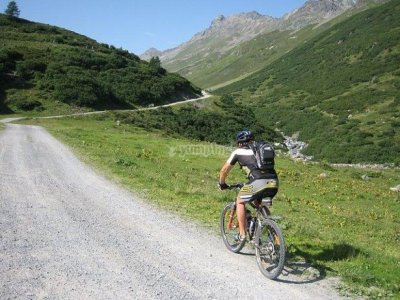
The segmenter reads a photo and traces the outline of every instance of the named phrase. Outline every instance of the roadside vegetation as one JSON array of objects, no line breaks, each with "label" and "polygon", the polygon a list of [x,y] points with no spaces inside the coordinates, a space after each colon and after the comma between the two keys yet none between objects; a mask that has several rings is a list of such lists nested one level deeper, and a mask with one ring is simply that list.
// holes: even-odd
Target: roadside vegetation
[{"label": "roadside vegetation", "polygon": [[93,40],[86,37],[58,27],[32,22],[18,18],[0,14],[0,42],[2,46],[0,50],[0,113],[24,112],[29,111],[43,114],[58,113],[65,111],[84,111],[96,109],[129,108],[140,106],[163,104],[187,98],[194,98],[201,94],[201,90],[179,75],[166,72],[161,66],[159,59],[152,59],[149,63],[142,61],[134,54],[107,44],[100,44]]},{"label": "roadside vegetation", "polygon": [[[307,164],[292,161],[283,157],[277,157],[277,169],[281,182],[280,190],[273,205],[273,213],[283,216],[282,224],[287,240],[291,260],[305,260],[318,267],[322,275],[341,276],[344,281],[343,292],[377,298],[400,297],[400,274],[398,245],[400,241],[400,194],[391,191],[390,187],[400,184],[399,170],[386,170],[334,168],[326,164]],[[235,193],[216,190],[216,185],[219,169],[228,156],[231,149],[214,144],[195,140],[173,137],[160,130],[146,130],[127,124],[117,125],[114,114],[108,115],[54,120],[32,119],[30,123],[44,126],[54,135],[73,148],[84,161],[94,165],[102,172],[114,180],[135,192],[139,192],[144,199],[181,215],[217,232],[219,215],[224,203],[233,199]],[[244,180],[244,175],[236,167],[228,182],[239,182]]]},{"label": "roadside vegetation", "polygon": [[333,26],[275,61],[266,68],[244,79],[215,91],[221,95],[231,93],[237,101],[253,107],[259,121],[264,125],[280,129],[288,135],[299,132],[300,140],[308,142],[309,146],[305,154],[313,155],[317,160],[325,160],[333,162],[356,163],[360,162],[400,164],[399,156],[400,150],[400,64],[400,20],[399,16],[400,6],[398,1],[391,2],[362,12]]},{"label": "roadside vegetation", "polygon": [[178,108],[167,107],[154,110],[131,112],[115,112],[115,119],[124,123],[151,130],[160,129],[172,136],[189,138],[201,141],[215,142],[221,145],[228,145],[232,143],[232,133],[237,132],[246,128],[251,128],[254,133],[261,139],[280,143],[284,140],[281,134],[272,129],[260,124],[257,120],[253,111],[244,105],[236,104],[231,96],[224,96],[219,99],[214,99],[212,108],[203,107],[199,107],[195,104],[182,105]]}]

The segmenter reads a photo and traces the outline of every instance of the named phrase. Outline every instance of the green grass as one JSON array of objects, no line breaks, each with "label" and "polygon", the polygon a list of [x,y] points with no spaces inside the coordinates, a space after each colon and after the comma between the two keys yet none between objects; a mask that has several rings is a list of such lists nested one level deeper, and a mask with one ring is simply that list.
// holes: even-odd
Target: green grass
[{"label": "green grass", "polygon": [[24,115],[18,114],[0,114],[0,121],[1,119],[10,118],[14,118],[21,117]]},{"label": "green grass", "polygon": [[[284,217],[281,223],[285,233],[291,259],[304,259],[318,267],[323,275],[333,275],[342,277],[345,283],[344,290],[374,298],[391,297],[399,298],[400,258],[399,248],[400,238],[400,196],[388,188],[400,184],[400,174],[398,170],[337,169],[325,164],[306,164],[277,157],[277,167],[281,185],[273,207],[273,212]],[[169,137],[160,131],[147,131],[127,125],[116,126],[114,120],[91,117],[54,120],[33,120],[29,122],[44,126],[59,139],[71,146],[84,161],[95,166],[110,178],[130,189],[141,194],[144,199],[199,223],[217,232],[220,211],[224,203],[233,199],[235,192],[221,192],[215,187],[219,171],[230,150],[210,143],[202,143],[191,140]],[[227,182],[243,181],[244,175],[236,167]],[[365,173],[370,177],[369,182],[360,179]],[[325,172],[326,178],[319,175]]]}]

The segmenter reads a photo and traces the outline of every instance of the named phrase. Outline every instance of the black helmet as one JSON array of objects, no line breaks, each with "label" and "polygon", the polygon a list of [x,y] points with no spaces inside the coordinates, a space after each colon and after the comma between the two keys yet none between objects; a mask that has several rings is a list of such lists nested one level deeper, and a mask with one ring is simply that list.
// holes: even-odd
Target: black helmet
[{"label": "black helmet", "polygon": [[250,141],[254,139],[253,133],[249,130],[245,130],[238,132],[236,136],[236,142],[239,143],[245,143]]}]

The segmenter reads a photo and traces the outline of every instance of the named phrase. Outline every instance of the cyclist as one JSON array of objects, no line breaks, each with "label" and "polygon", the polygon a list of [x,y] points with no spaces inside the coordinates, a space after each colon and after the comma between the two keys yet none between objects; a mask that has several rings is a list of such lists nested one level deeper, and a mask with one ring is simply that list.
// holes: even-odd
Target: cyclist
[{"label": "cyclist", "polygon": [[239,191],[236,201],[236,208],[239,225],[239,230],[240,234],[235,238],[239,241],[243,241],[246,237],[246,211],[245,204],[248,202],[265,197],[274,197],[278,190],[278,177],[274,168],[267,170],[262,170],[258,169],[254,153],[251,146],[254,141],[254,137],[252,132],[248,130],[244,130],[237,133],[236,137],[237,147],[232,153],[221,169],[219,179],[218,185],[221,190],[227,189],[229,187],[226,183],[226,179],[233,166],[237,163],[246,171],[249,181]]}]

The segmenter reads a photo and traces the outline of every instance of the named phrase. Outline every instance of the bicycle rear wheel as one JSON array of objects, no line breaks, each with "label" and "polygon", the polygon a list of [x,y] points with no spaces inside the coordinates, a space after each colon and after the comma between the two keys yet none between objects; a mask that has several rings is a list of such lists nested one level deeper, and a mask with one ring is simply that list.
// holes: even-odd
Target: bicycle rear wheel
[{"label": "bicycle rear wheel", "polygon": [[221,212],[220,221],[220,229],[223,240],[226,247],[231,251],[235,253],[241,251],[244,246],[246,242],[245,240],[239,242],[236,237],[239,235],[239,225],[236,212],[236,207],[235,203],[230,203],[225,206]]},{"label": "bicycle rear wheel", "polygon": [[258,266],[263,275],[271,279],[276,279],[281,273],[284,267],[286,256],[286,249],[283,234],[280,228],[276,222],[270,219],[264,219],[263,221],[259,221],[257,228],[256,235],[256,258]]}]

